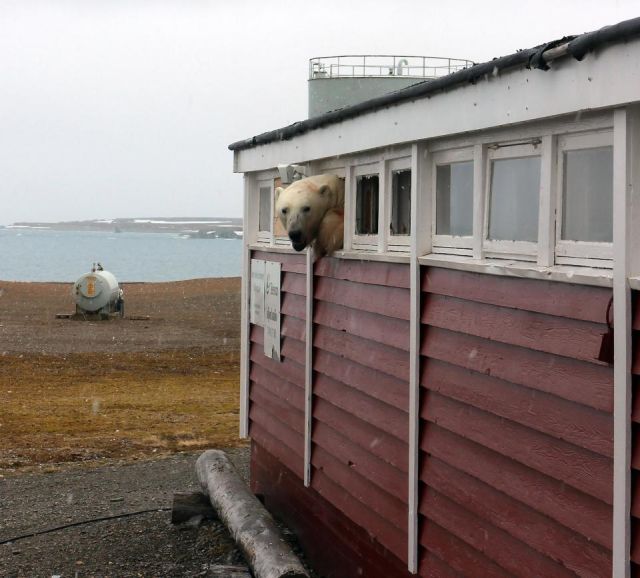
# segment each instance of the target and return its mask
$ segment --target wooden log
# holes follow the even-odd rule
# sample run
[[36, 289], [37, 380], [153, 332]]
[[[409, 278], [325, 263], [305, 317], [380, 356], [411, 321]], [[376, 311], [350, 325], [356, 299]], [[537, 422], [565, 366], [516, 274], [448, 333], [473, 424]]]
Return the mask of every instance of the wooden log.
[[213, 520], [218, 519], [207, 496], [201, 492], [194, 492], [192, 493], [175, 493], [173, 499], [171, 521], [174, 525], [196, 520], [200, 521], [204, 519]]
[[255, 578], [309, 578], [308, 574], [289, 546], [282, 538], [272, 517], [260, 502], [249, 490], [223, 451], [215, 450], [208, 450], [199, 457], [196, 463], [196, 470], [202, 489], [207, 494], [220, 520], [224, 522], [232, 536], [242, 551], [252, 571]]

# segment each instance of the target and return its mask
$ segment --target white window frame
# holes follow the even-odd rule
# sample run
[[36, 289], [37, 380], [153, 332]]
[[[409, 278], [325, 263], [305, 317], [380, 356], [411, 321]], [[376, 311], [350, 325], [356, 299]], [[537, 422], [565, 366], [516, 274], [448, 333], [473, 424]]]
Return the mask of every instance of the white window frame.
[[[431, 207], [432, 241], [432, 252], [437, 253], [468, 256], [472, 257], [474, 234], [467, 236], [445, 235], [437, 235], [437, 167], [449, 165], [462, 162], [475, 162], [473, 146], [459, 149], [439, 151], [432, 154], [431, 186], [433, 191]], [[472, 205], [472, 225], [475, 211]], [[472, 204], [476, 193], [474, 189], [473, 193]]]
[[538, 206], [540, 211], [542, 202], [544, 198], [542, 177], [544, 157], [542, 148], [542, 139], [534, 138], [521, 143], [517, 141], [513, 143], [505, 142], [489, 145], [487, 149], [485, 175], [485, 195], [483, 223], [483, 253], [485, 257], [532, 261], [537, 261], [540, 236], [538, 229], [538, 242], [511, 240], [492, 240], [488, 238], [489, 232], [489, 220], [491, 197], [491, 163], [496, 160], [507, 159], [516, 159], [534, 157], [541, 157], [541, 170], [540, 185], [538, 193]]
[[[385, 160], [377, 163], [370, 163], [353, 166], [351, 172], [351, 181], [349, 184], [349, 197], [351, 209], [348, 223], [345, 218], [345, 226], [349, 227], [349, 231], [351, 240], [351, 248], [356, 250], [375, 251], [379, 249], [379, 240], [384, 237], [380, 233], [382, 229], [384, 214], [384, 201], [386, 189], [385, 184], [385, 176], [386, 172], [384, 168]], [[378, 233], [374, 235], [360, 235], [356, 234], [356, 223], [357, 179], [361, 176], [378, 176]]]
[[557, 264], [576, 265], [583, 265], [588, 264], [606, 268], [613, 268], [613, 242], [597, 242], [562, 240], [564, 165], [564, 153], [568, 151], [584, 150], [609, 146], [613, 147], [613, 130], [606, 130], [562, 135], [558, 138], [557, 153], [557, 175], [556, 234], [555, 260]]
[[[271, 245], [273, 241], [273, 231], [274, 197], [273, 179], [265, 178], [261, 177], [256, 180], [255, 196], [257, 209], [256, 230], [256, 234], [255, 239], [257, 244], [266, 244]], [[260, 210], [261, 206], [260, 199], [261, 189], [269, 187], [271, 203], [270, 201], [269, 231], [260, 230]]]
[[411, 161], [411, 156], [387, 160], [384, 174], [385, 182], [384, 190], [389, 192], [382, 197], [383, 206], [383, 219], [386, 243], [386, 247], [382, 247], [382, 251], [409, 253], [410, 250], [411, 240], [411, 235], [392, 235], [390, 226], [392, 214], [393, 196], [393, 172], [412, 170]]

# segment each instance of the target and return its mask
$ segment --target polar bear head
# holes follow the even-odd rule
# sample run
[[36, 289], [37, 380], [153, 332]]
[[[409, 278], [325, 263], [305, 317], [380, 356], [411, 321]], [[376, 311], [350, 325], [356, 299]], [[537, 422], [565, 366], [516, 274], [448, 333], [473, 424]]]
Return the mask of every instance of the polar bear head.
[[301, 251], [316, 239], [322, 222], [327, 212], [344, 207], [344, 180], [335, 175], [326, 174], [308, 177], [293, 183], [287, 187], [276, 189], [276, 212], [291, 241], [293, 248], [297, 251]]

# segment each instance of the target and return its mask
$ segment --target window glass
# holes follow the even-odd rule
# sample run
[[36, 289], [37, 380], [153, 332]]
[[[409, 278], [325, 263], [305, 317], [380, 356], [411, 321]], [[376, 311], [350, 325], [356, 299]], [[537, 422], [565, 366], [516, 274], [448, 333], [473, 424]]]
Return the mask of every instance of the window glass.
[[271, 211], [271, 187], [267, 186], [259, 188], [259, 232], [270, 231]]
[[613, 150], [611, 146], [597, 148], [568, 151], [564, 153], [563, 199], [561, 239], [565, 240], [601, 242], [612, 242], [613, 176]]
[[357, 177], [356, 202], [355, 213], [356, 218], [355, 235], [374, 235], [378, 233], [378, 201], [379, 179], [377, 175], [364, 175]]
[[537, 241], [538, 231], [540, 173], [541, 159], [537, 157], [531, 157], [493, 160], [491, 164], [490, 197], [488, 238], [492, 240]]
[[472, 235], [473, 229], [473, 161], [468, 161], [438, 166], [436, 173], [436, 234], [441, 235], [468, 236]]
[[410, 235], [411, 231], [411, 170], [392, 171], [392, 195], [391, 218], [390, 231], [391, 235]]

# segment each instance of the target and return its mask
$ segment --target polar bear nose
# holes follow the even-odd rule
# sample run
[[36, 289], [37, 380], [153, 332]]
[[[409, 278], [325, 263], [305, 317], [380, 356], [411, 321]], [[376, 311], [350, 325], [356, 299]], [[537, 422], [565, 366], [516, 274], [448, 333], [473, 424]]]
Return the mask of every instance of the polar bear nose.
[[299, 230], [293, 230], [289, 231], [289, 237], [293, 243], [298, 243], [301, 241], [302, 237], [302, 232]]

